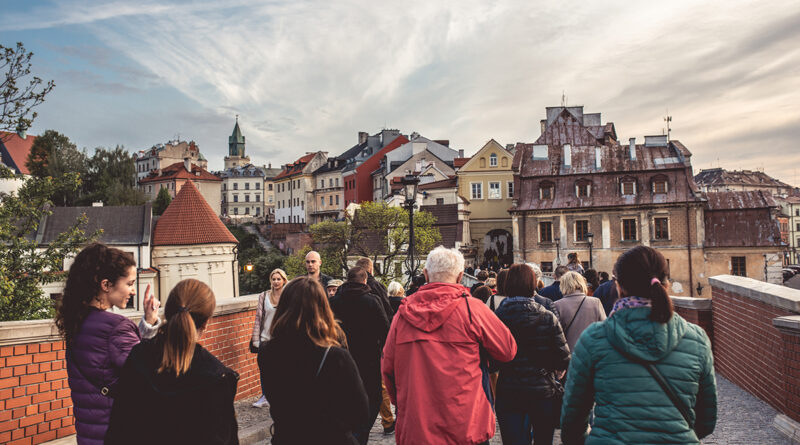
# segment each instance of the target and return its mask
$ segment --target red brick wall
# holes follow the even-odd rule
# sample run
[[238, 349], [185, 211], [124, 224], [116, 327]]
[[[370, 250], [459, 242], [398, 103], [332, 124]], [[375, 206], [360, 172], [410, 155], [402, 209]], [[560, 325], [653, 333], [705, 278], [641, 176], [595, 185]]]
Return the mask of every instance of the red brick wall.
[[[0, 347], [0, 444], [36, 444], [74, 434], [74, 420], [64, 358], [65, 353], [62, 341]], [[248, 352], [255, 310], [214, 316], [199, 342], [226, 365], [240, 374], [236, 400], [260, 395], [261, 390], [255, 354]]]
[[695, 324], [704, 329], [711, 340], [713, 341], [712, 310], [700, 310], [676, 306], [674, 308], [675, 312], [687, 321]]
[[784, 413], [796, 421], [800, 422], [800, 336], [785, 333], [781, 333], [781, 337], [783, 344], [783, 359], [781, 369], [784, 376], [782, 392], [785, 402]]
[[795, 314], [779, 308], [713, 287], [713, 329], [714, 337], [713, 348], [716, 370], [726, 378], [768, 403], [781, 412], [785, 412], [783, 364], [783, 345], [780, 332], [771, 324], [773, 318]]

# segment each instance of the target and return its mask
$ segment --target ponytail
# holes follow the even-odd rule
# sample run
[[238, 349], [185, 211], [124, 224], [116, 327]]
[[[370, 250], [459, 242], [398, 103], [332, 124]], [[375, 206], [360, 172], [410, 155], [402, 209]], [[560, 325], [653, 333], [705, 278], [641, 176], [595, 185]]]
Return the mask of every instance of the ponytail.
[[673, 305], [664, 285], [668, 274], [667, 263], [662, 254], [652, 248], [645, 246], [638, 246], [627, 251], [620, 256], [615, 264], [614, 271], [618, 284], [622, 288], [624, 296], [636, 296], [650, 299], [651, 303], [650, 321], [665, 323], [671, 319], [674, 310]]
[[190, 369], [196, 345], [199, 338], [199, 331], [205, 327], [215, 308], [215, 297], [210, 288], [199, 280], [188, 279], [180, 281], [170, 292], [165, 308], [165, 314], [167, 321], [162, 329], [163, 345], [162, 358], [158, 373], [173, 372], [177, 378]]

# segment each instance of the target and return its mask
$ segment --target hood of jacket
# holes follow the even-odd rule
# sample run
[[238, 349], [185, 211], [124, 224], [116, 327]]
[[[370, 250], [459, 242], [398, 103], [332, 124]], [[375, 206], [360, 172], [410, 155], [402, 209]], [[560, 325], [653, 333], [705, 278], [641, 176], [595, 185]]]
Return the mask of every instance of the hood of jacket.
[[359, 283], [355, 282], [344, 282], [339, 288], [337, 292], [337, 296], [357, 296], [370, 293], [372, 291], [370, 287], [366, 284]]
[[680, 317], [674, 316], [665, 324], [650, 321], [649, 316], [651, 311], [650, 307], [638, 307], [634, 308], [627, 308], [616, 312], [604, 322], [605, 331], [612, 346], [627, 357], [652, 362], [659, 361], [671, 352], [680, 342], [687, 330], [686, 322]]
[[462, 299], [469, 296], [469, 289], [460, 284], [435, 282], [420, 287], [418, 291], [405, 299], [405, 303], [399, 307], [397, 314], [405, 319], [416, 328], [425, 332], [431, 332], [441, 327], [459, 305], [463, 303]]

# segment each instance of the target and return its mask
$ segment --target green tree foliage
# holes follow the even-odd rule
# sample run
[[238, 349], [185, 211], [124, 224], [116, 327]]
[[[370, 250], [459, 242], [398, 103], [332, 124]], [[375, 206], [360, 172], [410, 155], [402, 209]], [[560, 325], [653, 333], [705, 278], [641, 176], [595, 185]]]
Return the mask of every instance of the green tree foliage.
[[[0, 194], [0, 243], [3, 247], [3, 253], [0, 257], [0, 321], [50, 318], [53, 314], [52, 300], [44, 295], [40, 286], [66, 278], [61, 270], [64, 258], [77, 252], [80, 247], [100, 233], [95, 233], [87, 237], [83, 229], [87, 221], [85, 215], [47, 246], [37, 246], [35, 235], [42, 217], [51, 214], [49, 197], [60, 191], [68, 192], [76, 190], [80, 184], [80, 178], [74, 172], [57, 177], [28, 177], [18, 191], [8, 194]], [[0, 178], [16, 177], [9, 169], [0, 166]]]
[[[409, 213], [401, 207], [392, 207], [383, 202], [364, 202], [354, 217], [347, 216], [344, 221], [333, 222], [328, 220], [311, 226], [310, 230], [315, 243], [326, 246], [339, 264], [346, 266], [346, 258], [353, 255], [369, 257], [374, 262], [381, 258], [383, 265], [394, 265], [397, 259], [405, 260], [407, 254], [409, 235]], [[441, 241], [441, 234], [435, 226], [436, 219], [431, 213], [423, 211], [414, 211], [415, 258], [419, 260]], [[376, 277], [386, 282], [398, 278], [402, 272], [393, 267], [384, 266], [380, 271], [376, 270]]]
[[[258, 236], [245, 230], [241, 227], [230, 225], [228, 228], [238, 241], [238, 260], [240, 268], [239, 280], [240, 294], [244, 295], [261, 292], [270, 288], [269, 274], [276, 268], [283, 268], [286, 257], [276, 248], [265, 249], [259, 242]], [[253, 270], [249, 272], [244, 268], [248, 264], [253, 264]]]
[[133, 156], [120, 145], [113, 149], [97, 148], [88, 162], [88, 176], [85, 183], [83, 204], [89, 204], [93, 202], [100, 201], [109, 206], [132, 205], [142, 205], [145, 201], [145, 197], [136, 187], [136, 168]]
[[[37, 137], [32, 146], [26, 165], [33, 176], [44, 177], [48, 176], [56, 178], [66, 173], [78, 173], [81, 179], [86, 179], [88, 171], [88, 159], [84, 151], [78, 150], [75, 144], [66, 136], [54, 130], [46, 130], [43, 134]], [[70, 206], [76, 205], [80, 201], [81, 188], [67, 194], [63, 189], [51, 198], [55, 205]]]
[[45, 97], [55, 86], [53, 81], [44, 82], [39, 77], [31, 76], [31, 59], [34, 53], [26, 51], [23, 44], [18, 42], [14, 48], [0, 45], [0, 72], [4, 73], [0, 86], [0, 131], [13, 132], [20, 132], [28, 129], [37, 115], [32, 109], [44, 102]]
[[171, 202], [172, 198], [168, 190], [162, 187], [159, 191], [156, 198], [153, 203], [152, 207], [154, 215], [160, 215], [164, 212]]
[[[307, 245], [300, 250], [293, 253], [287, 257], [284, 263], [284, 269], [290, 279], [307, 274], [305, 266], [305, 257], [313, 248]], [[336, 258], [329, 249], [321, 249], [317, 251], [320, 255], [322, 263], [321, 272], [334, 278], [341, 279], [343, 275]]]

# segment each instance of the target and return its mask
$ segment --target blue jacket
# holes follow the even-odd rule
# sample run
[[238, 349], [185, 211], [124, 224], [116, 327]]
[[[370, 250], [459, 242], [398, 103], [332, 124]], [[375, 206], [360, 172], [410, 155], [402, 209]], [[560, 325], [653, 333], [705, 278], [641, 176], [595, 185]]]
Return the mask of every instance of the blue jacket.
[[560, 281], [555, 281], [550, 285], [545, 287], [539, 290], [538, 289], [538, 294], [544, 297], [548, 298], [554, 302], [555, 302], [564, 297], [560, 289]]

